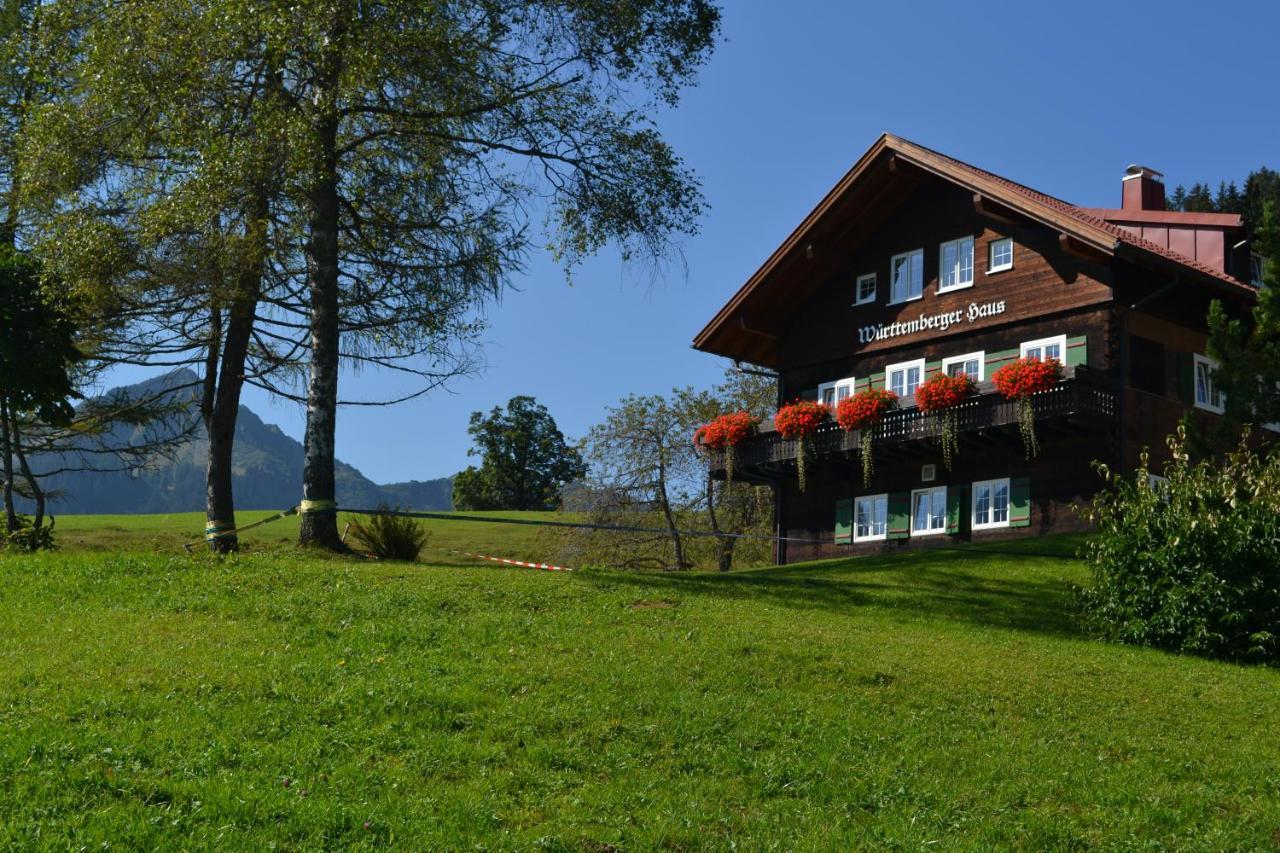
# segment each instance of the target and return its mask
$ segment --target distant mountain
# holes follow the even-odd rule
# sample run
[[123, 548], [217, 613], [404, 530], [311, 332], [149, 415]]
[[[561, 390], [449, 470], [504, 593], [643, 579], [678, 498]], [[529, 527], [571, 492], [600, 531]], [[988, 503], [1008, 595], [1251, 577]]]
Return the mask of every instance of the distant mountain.
[[[205, 465], [208, 443], [202, 426], [196, 426], [196, 436], [180, 448], [172, 461], [161, 460], [147, 467], [124, 472], [60, 474], [44, 480], [47, 489], [60, 495], [49, 502], [51, 512], [72, 514], [125, 513], [160, 513], [204, 510], [205, 506]], [[276, 425], [265, 422], [249, 408], [240, 406], [233, 459], [233, 490], [237, 509], [284, 509], [298, 504], [302, 491], [303, 449], [301, 443], [283, 433]], [[336, 495], [340, 506], [371, 507], [381, 504], [422, 510], [451, 509], [452, 478], [377, 485], [348, 463], [336, 462]], [[198, 379], [195, 374], [184, 370], [119, 390], [131, 394], [168, 387], [177, 389]], [[192, 419], [198, 419], [194, 392], [174, 391], [191, 396]], [[39, 464], [37, 468], [54, 468], [53, 464]]]

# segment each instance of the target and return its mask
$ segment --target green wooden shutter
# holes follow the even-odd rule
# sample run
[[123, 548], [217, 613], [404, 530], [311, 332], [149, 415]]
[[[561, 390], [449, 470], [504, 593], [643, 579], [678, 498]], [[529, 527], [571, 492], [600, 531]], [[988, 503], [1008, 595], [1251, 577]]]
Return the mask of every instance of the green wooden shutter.
[[878, 372], [870, 375], [868, 379], [871, 388], [884, 389], [886, 388], [885, 372]]
[[1178, 375], [1178, 391], [1180, 399], [1187, 405], [1193, 405], [1195, 400], [1194, 356], [1190, 353], [1176, 352]]
[[964, 486], [948, 487], [947, 499], [946, 534], [955, 535], [968, 532], [970, 525], [969, 486]]
[[1010, 480], [1010, 492], [1009, 523], [1010, 527], [1030, 527], [1031, 519], [1030, 481], [1028, 477], [1017, 477]]
[[1087, 336], [1068, 337], [1066, 344], [1065, 367], [1078, 366], [1087, 364]]
[[902, 539], [910, 536], [910, 510], [911, 492], [896, 492], [887, 494], [887, 539]]
[[853, 511], [854, 503], [853, 498], [837, 500], [835, 507], [835, 525], [834, 540], [835, 544], [851, 544], [853, 539]]

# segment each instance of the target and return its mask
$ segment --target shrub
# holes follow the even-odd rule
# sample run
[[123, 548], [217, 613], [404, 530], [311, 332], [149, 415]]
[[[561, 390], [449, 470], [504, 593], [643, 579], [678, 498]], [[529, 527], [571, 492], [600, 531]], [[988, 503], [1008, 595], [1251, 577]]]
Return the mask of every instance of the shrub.
[[[430, 534], [420, 523], [410, 517], [376, 514], [370, 516], [367, 521], [356, 519], [351, 522], [351, 535], [373, 556], [384, 559], [411, 561], [416, 559], [429, 540]], [[387, 505], [379, 505], [378, 510], [388, 510]]]
[[9, 532], [3, 529], [3, 524], [0, 524], [0, 548], [18, 551], [33, 552], [41, 550], [55, 550], [57, 547], [53, 537], [53, 524], [34, 527], [31, 518], [23, 515], [18, 515], [19, 528], [13, 532]]
[[1095, 500], [1088, 514], [1099, 530], [1083, 550], [1094, 577], [1093, 587], [1081, 593], [1085, 624], [1092, 634], [1106, 639], [1231, 660], [1280, 664], [1280, 450], [1262, 456], [1247, 448], [1247, 430], [1238, 449], [1219, 463], [1207, 460], [1192, 465], [1185, 450], [1185, 429], [1168, 439], [1173, 458], [1165, 467], [1166, 481], [1150, 479], [1144, 452], [1140, 468], [1130, 477], [1119, 476], [1098, 465], [1109, 486]]

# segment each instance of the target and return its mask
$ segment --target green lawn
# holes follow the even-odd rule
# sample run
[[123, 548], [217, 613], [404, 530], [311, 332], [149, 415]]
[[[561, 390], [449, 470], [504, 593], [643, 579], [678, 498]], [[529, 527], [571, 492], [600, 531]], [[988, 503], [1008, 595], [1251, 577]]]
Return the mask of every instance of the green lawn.
[[219, 561], [201, 554], [72, 552], [0, 560], [0, 849], [316, 849], [333, 847], [613, 849], [1086, 848], [1271, 849], [1280, 839], [1280, 673], [1097, 643], [1079, 637], [1069, 614], [1069, 585], [1086, 579], [1067, 542], [959, 549], [716, 575], [559, 574], [444, 560], [442, 565], [356, 563], [275, 550]]
[[[148, 551], [160, 553], [181, 553], [184, 542], [203, 549], [205, 514], [200, 512], [156, 515], [69, 515], [57, 517], [55, 531], [57, 542], [62, 550], [107, 552]], [[538, 527], [431, 519], [422, 522], [432, 534], [421, 558], [428, 562], [457, 562], [461, 551], [527, 559], [545, 550], [546, 533]], [[299, 517], [293, 516], [279, 519], [241, 534], [241, 543], [250, 552], [291, 550], [298, 539]], [[551, 512], [463, 512], [455, 515], [485, 518], [564, 519], [564, 514]], [[236, 514], [237, 525], [244, 526], [276, 514], [272, 511], [241, 511]], [[339, 531], [356, 517], [340, 512], [338, 521]]]

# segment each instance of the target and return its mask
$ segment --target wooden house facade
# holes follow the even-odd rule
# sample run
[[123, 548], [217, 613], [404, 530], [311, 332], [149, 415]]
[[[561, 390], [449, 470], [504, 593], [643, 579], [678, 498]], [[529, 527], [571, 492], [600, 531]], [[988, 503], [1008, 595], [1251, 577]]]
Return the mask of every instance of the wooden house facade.
[[[1239, 216], [1167, 212], [1159, 172], [1131, 166], [1122, 182], [1122, 206], [1114, 210], [1077, 207], [887, 133], [883, 135], [695, 338], [695, 348], [778, 373], [780, 404], [800, 397], [833, 403], [866, 387], [893, 389], [903, 405], [874, 428], [875, 479], [864, 487], [858, 452], [862, 436], [828, 423], [811, 441], [806, 489], [798, 489], [796, 446], [768, 428], [735, 450], [735, 475], [774, 487], [778, 535], [821, 542], [781, 544], [778, 562], [867, 551], [1074, 530], [1086, 525], [1078, 510], [1102, 484], [1093, 463], [1129, 470], [1145, 447], [1159, 463], [1167, 437], [1187, 410], [1207, 419], [1222, 409], [1206, 350], [1208, 306], [1214, 298], [1243, 315], [1256, 300], [1248, 250]], [[1018, 429], [1016, 405], [996, 393], [990, 378], [1001, 365], [1023, 358], [1058, 358], [1066, 368], [1060, 384], [1032, 398], [1041, 450], [1028, 459]], [[948, 471], [938, 442], [938, 421], [914, 408], [914, 389], [938, 371], [969, 374], [980, 392], [955, 410], [960, 449]]]

